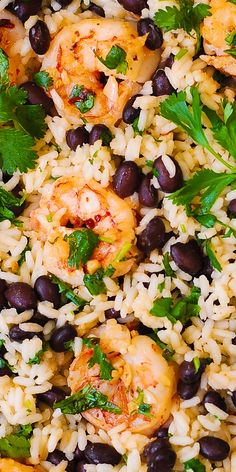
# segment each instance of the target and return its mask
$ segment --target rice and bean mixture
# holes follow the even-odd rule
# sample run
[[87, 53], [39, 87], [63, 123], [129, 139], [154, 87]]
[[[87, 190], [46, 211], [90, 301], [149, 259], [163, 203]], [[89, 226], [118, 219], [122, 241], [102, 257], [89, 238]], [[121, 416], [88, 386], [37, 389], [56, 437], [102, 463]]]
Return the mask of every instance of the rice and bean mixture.
[[236, 59], [236, 0], [95, 0], [14, 0], [0, 0], [0, 179], [0, 471], [19, 472], [211, 472], [236, 472], [236, 254], [236, 112], [235, 93]]

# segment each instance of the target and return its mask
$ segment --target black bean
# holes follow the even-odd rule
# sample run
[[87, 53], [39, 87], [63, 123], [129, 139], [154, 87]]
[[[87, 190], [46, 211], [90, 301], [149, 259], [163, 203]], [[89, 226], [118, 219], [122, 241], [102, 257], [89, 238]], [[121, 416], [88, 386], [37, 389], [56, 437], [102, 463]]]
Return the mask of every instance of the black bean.
[[86, 129], [85, 126], [81, 126], [75, 129], [71, 129], [66, 132], [66, 140], [68, 147], [74, 151], [76, 151], [77, 147], [87, 143], [89, 142], [89, 133]]
[[105, 146], [109, 146], [110, 143], [112, 139], [112, 134], [108, 127], [102, 124], [97, 124], [99, 125], [94, 125], [91, 131], [90, 130], [89, 140], [89, 144], [92, 145], [98, 140], [102, 140], [102, 144]]
[[137, 241], [137, 245], [140, 250], [145, 254], [149, 254], [154, 249], [163, 247], [165, 240], [165, 226], [161, 218], [155, 216], [147, 225], [145, 229], [138, 236]]
[[75, 458], [78, 462], [79, 461], [83, 459], [84, 459], [84, 451], [81, 451], [78, 445], [77, 446], [74, 452], [74, 460]]
[[50, 37], [50, 33], [46, 23], [41, 20], [38, 20], [35, 25], [30, 28], [29, 33], [29, 37], [30, 43], [32, 48], [36, 54], [41, 55], [45, 54], [48, 50], [50, 45], [51, 38]]
[[115, 173], [113, 177], [113, 187], [118, 196], [124, 198], [132, 195], [136, 190], [137, 192], [140, 182], [140, 171], [136, 163], [132, 161], [124, 161], [118, 168]]
[[109, 309], [108, 308], [105, 312], [105, 315], [106, 319], [116, 319], [120, 318], [120, 311], [117, 311], [113, 308]]
[[42, 4], [42, 0], [27, 1], [17, 0], [10, 5], [10, 9], [23, 23], [28, 20], [29, 17], [33, 15], [37, 15], [37, 14], [40, 9]]
[[97, 5], [92, 2], [91, 2], [88, 9], [97, 15], [101, 17], [105, 17], [105, 12], [103, 8]]
[[203, 256], [200, 248], [195, 240], [191, 240], [186, 243], [182, 243], [178, 242], [171, 246], [170, 252], [172, 257], [179, 268], [185, 272], [193, 276], [200, 272], [203, 267]]
[[37, 298], [35, 293], [33, 289], [29, 284], [21, 282], [17, 282], [10, 285], [5, 292], [5, 296], [10, 306], [16, 308], [19, 312], [36, 308], [37, 304]]
[[[11, 207], [11, 209], [17, 218], [21, 213], [22, 213], [26, 206], [26, 202], [25, 201], [19, 206], [15, 206]], [[17, 184], [12, 191], [12, 193], [15, 197], [20, 198], [22, 197], [22, 188], [20, 184]]]
[[168, 438], [168, 428], [162, 427], [160, 428], [156, 431], [154, 435], [158, 438], [163, 439], [161, 438], [166, 439]]
[[140, 322], [137, 328], [138, 333], [141, 335], [146, 335], [153, 334], [153, 330], [150, 328], [146, 326], [142, 323]]
[[156, 454], [149, 459], [148, 463], [147, 472], [170, 472], [172, 471], [176, 461], [176, 453], [172, 450], [174, 449], [164, 449], [164, 448], [159, 450]]
[[184, 383], [189, 384], [194, 383], [200, 379], [202, 372], [202, 370], [201, 365], [197, 372], [193, 361], [183, 361], [179, 368], [179, 377]]
[[235, 345], [236, 345], [236, 335], [232, 340], [232, 344]]
[[7, 304], [7, 302], [4, 294], [7, 288], [7, 284], [5, 280], [1, 279], [0, 280], [0, 310], [4, 308]]
[[145, 19], [140, 19], [137, 24], [138, 35], [142, 36], [148, 34], [147, 37], [145, 44], [147, 48], [151, 50], [155, 50], [161, 47], [163, 42], [163, 37], [161, 29], [156, 27], [153, 20], [149, 18], [143, 18]]
[[236, 217], [236, 198], [232, 200], [229, 203], [228, 207], [228, 211], [231, 217], [234, 218]]
[[208, 391], [204, 396], [202, 402], [204, 406], [206, 403], [211, 403], [213, 404], [222, 410], [226, 412], [227, 410], [226, 402], [225, 401], [223, 397], [216, 391]]
[[119, 2], [125, 10], [129, 11], [138, 15], [141, 15], [141, 13], [144, 8], [148, 8], [147, 0], [118, 0], [118, 4]]
[[83, 460], [84, 461], [81, 461], [76, 464], [74, 472], [86, 472], [85, 466], [87, 463], [87, 462]]
[[66, 351], [66, 348], [65, 343], [70, 342], [68, 341], [73, 341], [77, 334], [76, 329], [71, 325], [67, 324], [55, 330], [52, 335], [50, 341], [51, 348], [56, 352], [62, 352]]
[[167, 439], [165, 438], [159, 438], [153, 441], [152, 441], [146, 445], [143, 451], [143, 456], [147, 459], [152, 456], [153, 456], [158, 452], [163, 449], [167, 449], [168, 450], [170, 449], [170, 445]]
[[132, 124], [136, 118], [138, 118], [141, 111], [141, 109], [139, 108], [134, 108], [133, 105], [137, 97], [141, 96], [139, 95], [135, 95], [129, 99], [124, 107], [123, 111], [122, 116], [123, 121], [128, 124]]
[[162, 69], [165, 69], [163, 68], [167, 67], [171, 69], [174, 63], [174, 56], [175, 58], [174, 54], [171, 53], [160, 65], [159, 67]]
[[200, 380], [196, 382], [191, 384], [187, 384], [185, 383], [181, 380], [179, 380], [177, 386], [177, 392], [180, 397], [184, 400], [187, 400], [192, 398], [193, 397], [194, 397], [198, 390], [200, 385]]
[[25, 331], [21, 329], [18, 325], [16, 325], [9, 329], [9, 335], [11, 340], [14, 341], [21, 343], [22, 342], [26, 339], [31, 339], [35, 336], [42, 338], [41, 337], [41, 333], [31, 332]]
[[170, 175], [162, 159], [162, 157], [157, 158], [154, 162], [153, 167], [158, 170], [158, 174], [157, 178], [162, 191], [167, 192], [165, 193], [170, 193], [174, 192], [179, 189], [183, 186], [183, 176], [182, 171], [177, 161], [172, 158], [173, 157], [168, 156], [174, 164], [176, 169], [174, 177], [170, 177]]
[[57, 387], [51, 387], [53, 388], [43, 393], [37, 394], [37, 399], [42, 402], [45, 403], [50, 406], [53, 406], [53, 404], [61, 401], [65, 399], [66, 395], [64, 391], [61, 388]]
[[65, 7], [71, 4], [73, 0], [57, 0], [57, 4], [58, 3], [63, 7]]
[[41, 314], [40, 312], [36, 311], [35, 312], [32, 317], [31, 316], [30, 322], [38, 324], [41, 326], [45, 326], [45, 325], [49, 320], [46, 316]]
[[228, 457], [230, 450], [230, 448], [227, 442], [219, 438], [211, 436], [205, 436], [198, 441], [200, 445], [200, 451], [201, 455], [211, 461], [222, 461]]
[[51, 116], [58, 116], [58, 114], [54, 104], [53, 100], [48, 96], [43, 88], [36, 85], [34, 82], [29, 81], [24, 83], [20, 86], [28, 93], [28, 100], [29, 104], [34, 105], [42, 105], [46, 113], [47, 114]]
[[175, 90], [172, 86], [169, 80], [164, 71], [160, 69], [155, 72], [155, 73], [152, 78], [152, 82], [153, 94], [155, 96], [169, 95], [175, 92]]
[[211, 262], [208, 256], [204, 256], [203, 259], [203, 267], [201, 271], [201, 275], [205, 275], [205, 276], [210, 282], [212, 281], [212, 277], [213, 268], [211, 264]]
[[6, 376], [11, 377], [14, 375], [13, 371], [6, 365], [2, 367], [0, 367], [0, 377]]
[[84, 451], [85, 458], [91, 463], [96, 464], [102, 464], [102, 463], [106, 464], [117, 465], [121, 460], [121, 454], [117, 452], [115, 448], [107, 444], [99, 443], [91, 443], [86, 446], [86, 447]]
[[46, 460], [50, 462], [54, 465], [57, 465], [63, 461], [66, 461], [67, 459], [65, 455], [61, 450], [57, 449], [53, 450], [55, 451], [49, 453]]
[[139, 203], [147, 207], [157, 207], [158, 203], [158, 193], [154, 186], [151, 183], [152, 177], [153, 179], [153, 174], [151, 173], [143, 177], [139, 189]]
[[236, 391], [234, 391], [233, 390], [232, 395], [231, 399], [232, 397], [232, 401], [235, 407], [236, 407]]
[[34, 289], [36, 293], [39, 300], [42, 301], [47, 301], [51, 302], [54, 306], [55, 308], [59, 308], [60, 304], [60, 295], [59, 290], [57, 285], [52, 282], [49, 276], [44, 275], [37, 278], [35, 282]]

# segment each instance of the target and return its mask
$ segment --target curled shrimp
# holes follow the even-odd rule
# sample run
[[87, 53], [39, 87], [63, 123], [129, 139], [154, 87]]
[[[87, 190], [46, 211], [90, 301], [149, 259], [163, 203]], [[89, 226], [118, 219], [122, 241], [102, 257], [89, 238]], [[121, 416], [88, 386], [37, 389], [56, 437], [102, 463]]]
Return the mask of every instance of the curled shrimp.
[[[106, 269], [111, 263], [116, 270], [115, 275], [122, 275], [130, 270], [134, 261], [133, 255], [137, 254], [134, 247], [135, 235], [135, 219], [132, 211], [127, 202], [118, 197], [110, 188], [103, 189], [100, 184], [93, 180], [87, 182], [81, 177], [62, 177], [55, 182], [46, 196], [41, 199], [39, 208], [31, 213], [32, 228], [40, 231], [42, 239], [46, 240], [44, 252], [44, 264], [49, 272], [74, 285], [81, 283], [81, 271], [68, 267], [69, 245], [63, 238], [83, 226], [91, 229], [99, 236], [100, 240], [93, 253], [92, 258], [87, 264], [86, 270], [93, 272], [101, 266]], [[126, 248], [124, 256], [126, 260], [119, 261], [119, 253]]]
[[20, 463], [12, 459], [0, 459], [0, 472], [7, 472], [5, 471], [12, 472], [42, 472], [42, 468], [40, 467], [32, 466], [28, 466]]
[[[127, 327], [117, 324], [115, 320], [110, 320], [105, 324], [93, 330], [93, 334], [98, 338], [100, 347], [113, 367], [112, 380], [100, 380], [100, 368], [97, 363], [89, 369], [88, 364], [93, 354], [93, 350], [85, 345], [81, 353], [73, 362], [70, 368], [68, 383], [73, 393], [78, 392], [87, 385], [90, 385], [107, 396], [109, 401], [118, 406], [121, 410], [120, 415], [94, 408], [82, 414], [92, 424], [107, 431], [120, 424], [124, 425], [124, 429], [137, 433], [150, 435], [168, 419], [172, 404], [172, 400], [175, 390], [175, 376], [173, 367], [162, 357], [161, 350], [149, 336], [137, 335], [132, 338]], [[146, 404], [146, 411], [139, 408], [141, 404]]]
[[204, 41], [204, 49], [207, 55], [202, 55], [201, 57], [207, 64], [211, 65], [225, 73], [236, 77], [236, 59], [224, 51], [231, 49], [227, 44], [226, 39], [230, 33], [235, 32], [236, 24], [236, 5], [225, 0], [211, 0], [210, 3], [212, 15], [204, 19], [203, 25], [201, 31]]
[[20, 55], [14, 51], [15, 43], [21, 39], [23, 39], [25, 35], [25, 31], [23, 26], [19, 19], [8, 11], [4, 10], [0, 14], [0, 48], [2, 48], [9, 58], [9, 77], [11, 83], [19, 83], [24, 72], [23, 69], [23, 64], [22, 66]]
[[[80, 19], [78, 23], [63, 28], [55, 37], [48, 52], [43, 58], [42, 69], [47, 70], [54, 80], [53, 87], [62, 99], [65, 107], [59, 112], [65, 115], [76, 125], [82, 116], [90, 123], [103, 123], [109, 126], [114, 124], [121, 116], [124, 105], [128, 99], [140, 89], [140, 84], [148, 80], [156, 69], [160, 59], [160, 51], [153, 52], [145, 47], [146, 36], [139, 37], [134, 24], [123, 20], [96, 18]], [[101, 62], [98, 57], [105, 59], [111, 48], [117, 46], [122, 49], [125, 56], [125, 68], [120, 72], [115, 69], [110, 69]], [[94, 102], [91, 108], [81, 114], [76, 106], [76, 98], [70, 98], [74, 86], [82, 87], [81, 95], [79, 100], [94, 96]]]

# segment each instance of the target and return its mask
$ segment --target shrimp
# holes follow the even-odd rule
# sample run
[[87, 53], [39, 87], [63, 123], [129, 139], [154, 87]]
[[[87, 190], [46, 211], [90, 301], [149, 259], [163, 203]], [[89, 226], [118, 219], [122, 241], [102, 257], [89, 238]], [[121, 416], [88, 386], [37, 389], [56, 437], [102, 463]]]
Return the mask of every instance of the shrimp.
[[[100, 347], [113, 367], [112, 380], [100, 380], [100, 368], [98, 364], [89, 369], [88, 363], [93, 354], [93, 350], [85, 345], [81, 353], [73, 362], [70, 368], [68, 383], [73, 393], [78, 392], [87, 385], [90, 385], [107, 396], [109, 401], [118, 406], [121, 410], [120, 414], [111, 413], [95, 408], [83, 413], [84, 417], [92, 424], [107, 431], [120, 424], [124, 425], [124, 429], [129, 430], [134, 433], [152, 435], [155, 430], [165, 423], [169, 416], [172, 404], [172, 399], [175, 392], [175, 376], [173, 367], [162, 357], [161, 350], [152, 339], [144, 335], [137, 335], [132, 338], [127, 327], [120, 325], [115, 320], [111, 320], [92, 331], [93, 335], [98, 338]], [[147, 415], [141, 413], [142, 409], [138, 410], [141, 403], [146, 405]]]
[[24, 28], [22, 24], [18, 18], [9, 12], [4, 9], [0, 14], [0, 46], [9, 57], [9, 77], [11, 83], [19, 83], [24, 73], [24, 69], [21, 60], [20, 55], [14, 51], [14, 46], [17, 41], [24, 38], [25, 34]]
[[12, 459], [0, 459], [0, 472], [41, 472], [39, 471], [43, 472], [43, 469], [40, 467], [34, 466], [28, 466], [20, 463]]
[[[56, 36], [52, 42], [49, 51], [45, 55], [42, 64], [42, 69], [47, 71], [53, 79], [53, 88], [64, 102], [64, 108], [59, 110], [61, 114], [66, 116], [74, 124], [80, 123], [81, 115], [90, 123], [101, 123], [112, 126], [121, 116], [124, 105], [131, 96], [139, 91], [140, 85], [150, 78], [156, 69], [160, 59], [160, 51], [151, 51], [145, 47], [146, 36], [139, 37], [133, 22], [121, 20], [94, 18], [89, 19], [81, 19], [78, 23], [63, 28]], [[119, 52], [123, 52], [123, 68], [122, 73], [115, 69], [107, 68], [98, 58], [105, 59], [111, 48], [119, 46]], [[92, 95], [92, 101], [85, 112], [80, 112], [76, 104], [89, 98], [91, 100]], [[76, 86], [80, 88], [79, 98], [72, 98], [72, 91]]]
[[[77, 285], [81, 283], [83, 271], [68, 267], [69, 245], [63, 238], [85, 225], [98, 235], [100, 240], [92, 255], [92, 259], [87, 263], [86, 270], [93, 273], [100, 266], [106, 268], [111, 264], [116, 269], [115, 276], [122, 275], [130, 270], [133, 264], [136, 251], [134, 247], [135, 237], [135, 219], [132, 211], [127, 202], [118, 197], [110, 188], [103, 189], [100, 184], [93, 180], [87, 182], [81, 177], [62, 177], [55, 182], [45, 197], [41, 199], [39, 208], [31, 213], [32, 228], [40, 232], [42, 239], [46, 240], [44, 252], [44, 264], [47, 270], [72, 285]], [[119, 261], [119, 253], [126, 248], [125, 253], [121, 259], [125, 256], [126, 260]], [[60, 216], [59, 220], [55, 217], [59, 211]]]
[[229, 47], [226, 42], [226, 38], [230, 33], [235, 32], [236, 26], [236, 5], [225, 0], [211, 0], [210, 2], [212, 15], [205, 18], [203, 24], [201, 32], [204, 40], [204, 49], [207, 55], [202, 55], [201, 59], [209, 65], [211, 65], [223, 72], [232, 76], [236, 76], [236, 59], [225, 52]]

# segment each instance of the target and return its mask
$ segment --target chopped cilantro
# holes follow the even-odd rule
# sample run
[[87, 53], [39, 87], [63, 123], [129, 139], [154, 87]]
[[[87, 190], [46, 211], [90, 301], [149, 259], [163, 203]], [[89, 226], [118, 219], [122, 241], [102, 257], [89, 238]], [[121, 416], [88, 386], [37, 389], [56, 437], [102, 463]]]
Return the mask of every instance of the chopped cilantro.
[[119, 262], [123, 260], [124, 260], [124, 259], [126, 255], [129, 251], [131, 247], [131, 243], [127, 242], [128, 243], [124, 243], [124, 244], [118, 252], [114, 260], [115, 263]]
[[209, 257], [212, 267], [215, 269], [219, 272], [223, 271], [222, 270], [222, 267], [218, 260], [217, 259], [215, 254], [211, 246], [210, 240], [206, 240], [205, 245], [206, 252], [208, 257]]
[[175, 350], [170, 346], [159, 339], [157, 332], [153, 331], [154, 332], [148, 335], [148, 336], [155, 341], [155, 343], [163, 350], [162, 355], [167, 361], [171, 361], [173, 358], [174, 353], [175, 355]]
[[85, 274], [83, 280], [86, 287], [93, 296], [94, 296], [98, 295], [102, 293], [106, 293], [106, 287], [103, 281], [104, 273], [103, 269], [99, 269], [93, 274]]
[[11, 221], [15, 222], [15, 215], [11, 208], [21, 206], [24, 200], [24, 196], [23, 198], [18, 198], [13, 195], [13, 193], [7, 191], [2, 187], [0, 187], [0, 221], [6, 220], [7, 219]]
[[73, 352], [74, 348], [74, 340], [71, 340], [64, 343], [65, 350], [66, 349], [68, 351], [69, 351]]
[[60, 293], [64, 294], [65, 297], [76, 305], [77, 305], [78, 308], [81, 308], [85, 306], [87, 302], [75, 294], [75, 293], [69, 285], [60, 279], [55, 276], [56, 275], [51, 275], [51, 281], [58, 286], [59, 290]]
[[206, 469], [204, 465], [197, 459], [191, 459], [191, 460], [184, 462], [184, 470], [186, 471], [190, 471], [190, 470], [194, 472], [206, 472]]
[[104, 65], [109, 69], [116, 69], [116, 73], [126, 74], [128, 66], [128, 64], [126, 60], [126, 53], [122, 48], [117, 45], [113, 45], [109, 52], [108, 53], [105, 59], [97, 55], [96, 56], [100, 61]]
[[166, 317], [174, 324], [179, 320], [184, 326], [189, 319], [199, 314], [200, 308], [198, 304], [198, 300], [201, 292], [198, 287], [193, 287], [189, 295], [177, 301], [176, 303], [169, 297], [155, 300], [152, 308], [150, 311], [151, 314], [158, 317]]
[[105, 354], [104, 354], [99, 345], [96, 338], [95, 339], [91, 338], [84, 338], [83, 341], [84, 344], [93, 349], [93, 354], [91, 358], [88, 363], [88, 367], [91, 368], [96, 364], [98, 364], [100, 368], [100, 375], [101, 379], [106, 380], [111, 380], [112, 378], [111, 373], [113, 369], [113, 367], [111, 363], [107, 361]]
[[65, 237], [65, 239], [69, 244], [70, 252], [68, 262], [69, 267], [73, 267], [80, 268], [81, 263], [84, 264], [89, 260], [92, 255], [94, 250], [98, 244], [99, 240], [98, 236], [90, 229], [82, 228], [81, 230], [77, 230], [73, 232], [68, 236]]
[[0, 91], [1, 91], [8, 86], [9, 82], [8, 70], [9, 68], [9, 61], [8, 57], [5, 52], [1, 47], [0, 50]]
[[139, 118], [140, 117], [136, 117], [135, 120], [134, 120], [132, 125], [135, 135], [142, 135], [143, 133], [144, 132], [140, 130], [138, 126]]
[[54, 404], [53, 408], [60, 408], [63, 414], [77, 414], [88, 410], [94, 408], [96, 408], [116, 414], [121, 414], [122, 410], [116, 405], [108, 401], [108, 397], [89, 385], [88, 385], [80, 391], [72, 395], [64, 400]]
[[163, 282], [158, 284], [158, 289], [161, 294], [165, 288], [165, 281], [163, 281]]
[[199, 358], [198, 357], [194, 357], [193, 362], [195, 370], [196, 375], [197, 374], [201, 366], [201, 363]]
[[91, 109], [93, 108], [95, 100], [95, 93], [90, 90], [86, 89], [83, 85], [79, 86], [80, 85], [75, 85], [72, 90], [69, 99], [70, 103], [73, 103], [79, 111], [83, 114], [87, 112]]
[[30, 457], [30, 444], [29, 440], [25, 435], [20, 432], [18, 433], [9, 435], [0, 439], [0, 453], [1, 457], [7, 457], [13, 459], [22, 459]]
[[167, 276], [174, 277], [172, 278], [176, 277], [175, 272], [171, 267], [170, 264], [170, 257], [169, 253], [165, 253], [163, 256], [163, 264], [165, 272], [165, 275]]
[[45, 343], [42, 348], [42, 349], [37, 352], [34, 357], [29, 359], [27, 363], [29, 365], [33, 365], [40, 364], [41, 361], [44, 354], [48, 349], [48, 345], [49, 344]]
[[47, 71], [41, 71], [34, 74], [34, 81], [37, 86], [45, 88], [47, 91], [53, 84], [53, 80], [52, 78]]

